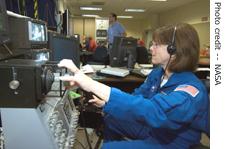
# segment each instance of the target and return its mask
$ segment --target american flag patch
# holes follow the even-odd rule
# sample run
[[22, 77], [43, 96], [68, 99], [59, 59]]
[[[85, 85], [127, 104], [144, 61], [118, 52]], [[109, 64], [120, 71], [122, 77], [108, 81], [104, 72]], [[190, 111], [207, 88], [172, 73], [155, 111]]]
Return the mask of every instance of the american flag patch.
[[193, 86], [189, 85], [180, 85], [173, 91], [183, 91], [189, 94], [194, 97], [199, 93], [199, 90]]

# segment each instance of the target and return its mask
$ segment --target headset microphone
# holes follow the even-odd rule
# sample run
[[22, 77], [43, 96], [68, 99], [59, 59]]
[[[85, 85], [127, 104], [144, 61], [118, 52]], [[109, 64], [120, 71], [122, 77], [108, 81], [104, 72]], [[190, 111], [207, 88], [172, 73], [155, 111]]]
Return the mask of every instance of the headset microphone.
[[176, 27], [175, 25], [172, 38], [172, 42], [168, 45], [167, 50], [170, 55], [171, 55], [175, 54], [176, 50], [175, 39], [176, 31]]
[[175, 39], [176, 31], [176, 27], [175, 25], [174, 29], [171, 43], [168, 45], [167, 50], [167, 51], [170, 55], [170, 57], [165, 67], [162, 77], [160, 81], [159, 86], [157, 86], [157, 89], [161, 87], [160, 86], [162, 82], [163, 81], [166, 74], [166, 72], [168, 68], [169, 64], [171, 60], [171, 57], [174, 53], [175, 55], [176, 50]]

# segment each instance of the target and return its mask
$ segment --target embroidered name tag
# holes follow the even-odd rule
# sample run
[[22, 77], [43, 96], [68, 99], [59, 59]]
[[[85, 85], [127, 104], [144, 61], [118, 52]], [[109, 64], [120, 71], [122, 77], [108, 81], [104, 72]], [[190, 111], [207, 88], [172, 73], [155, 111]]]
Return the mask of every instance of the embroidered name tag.
[[183, 91], [189, 94], [194, 97], [199, 93], [199, 90], [193, 86], [189, 85], [180, 85], [173, 91]]

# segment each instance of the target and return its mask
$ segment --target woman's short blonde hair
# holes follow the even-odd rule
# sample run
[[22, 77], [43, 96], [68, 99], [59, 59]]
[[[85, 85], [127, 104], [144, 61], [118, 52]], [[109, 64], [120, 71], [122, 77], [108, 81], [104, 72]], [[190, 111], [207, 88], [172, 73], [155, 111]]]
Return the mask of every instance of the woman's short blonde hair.
[[[158, 28], [153, 33], [152, 40], [158, 44], [172, 44], [172, 39], [174, 35], [174, 46], [176, 46], [175, 56], [173, 60], [169, 63], [168, 70], [172, 72], [193, 71], [195, 71], [198, 65], [199, 55], [200, 46], [199, 41], [199, 37], [197, 32], [194, 28], [194, 27], [189, 24], [185, 23], [179, 23], [175, 25], [170, 25]], [[176, 30], [174, 33], [175, 28], [176, 26]]]

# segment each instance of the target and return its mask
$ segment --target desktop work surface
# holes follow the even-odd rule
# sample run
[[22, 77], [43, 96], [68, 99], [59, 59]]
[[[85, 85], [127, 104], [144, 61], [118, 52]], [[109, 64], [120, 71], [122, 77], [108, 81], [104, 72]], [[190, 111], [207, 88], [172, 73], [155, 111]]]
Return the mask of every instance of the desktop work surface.
[[92, 75], [90, 75], [93, 79], [98, 80], [98, 81], [111, 87], [115, 87], [120, 89], [126, 92], [130, 92], [129, 93], [133, 92], [133, 90], [141, 85], [145, 80], [145, 78], [136, 76], [131, 74], [125, 77], [121, 77], [107, 76], [101, 77], [98, 79], [96, 79], [96, 74]]

